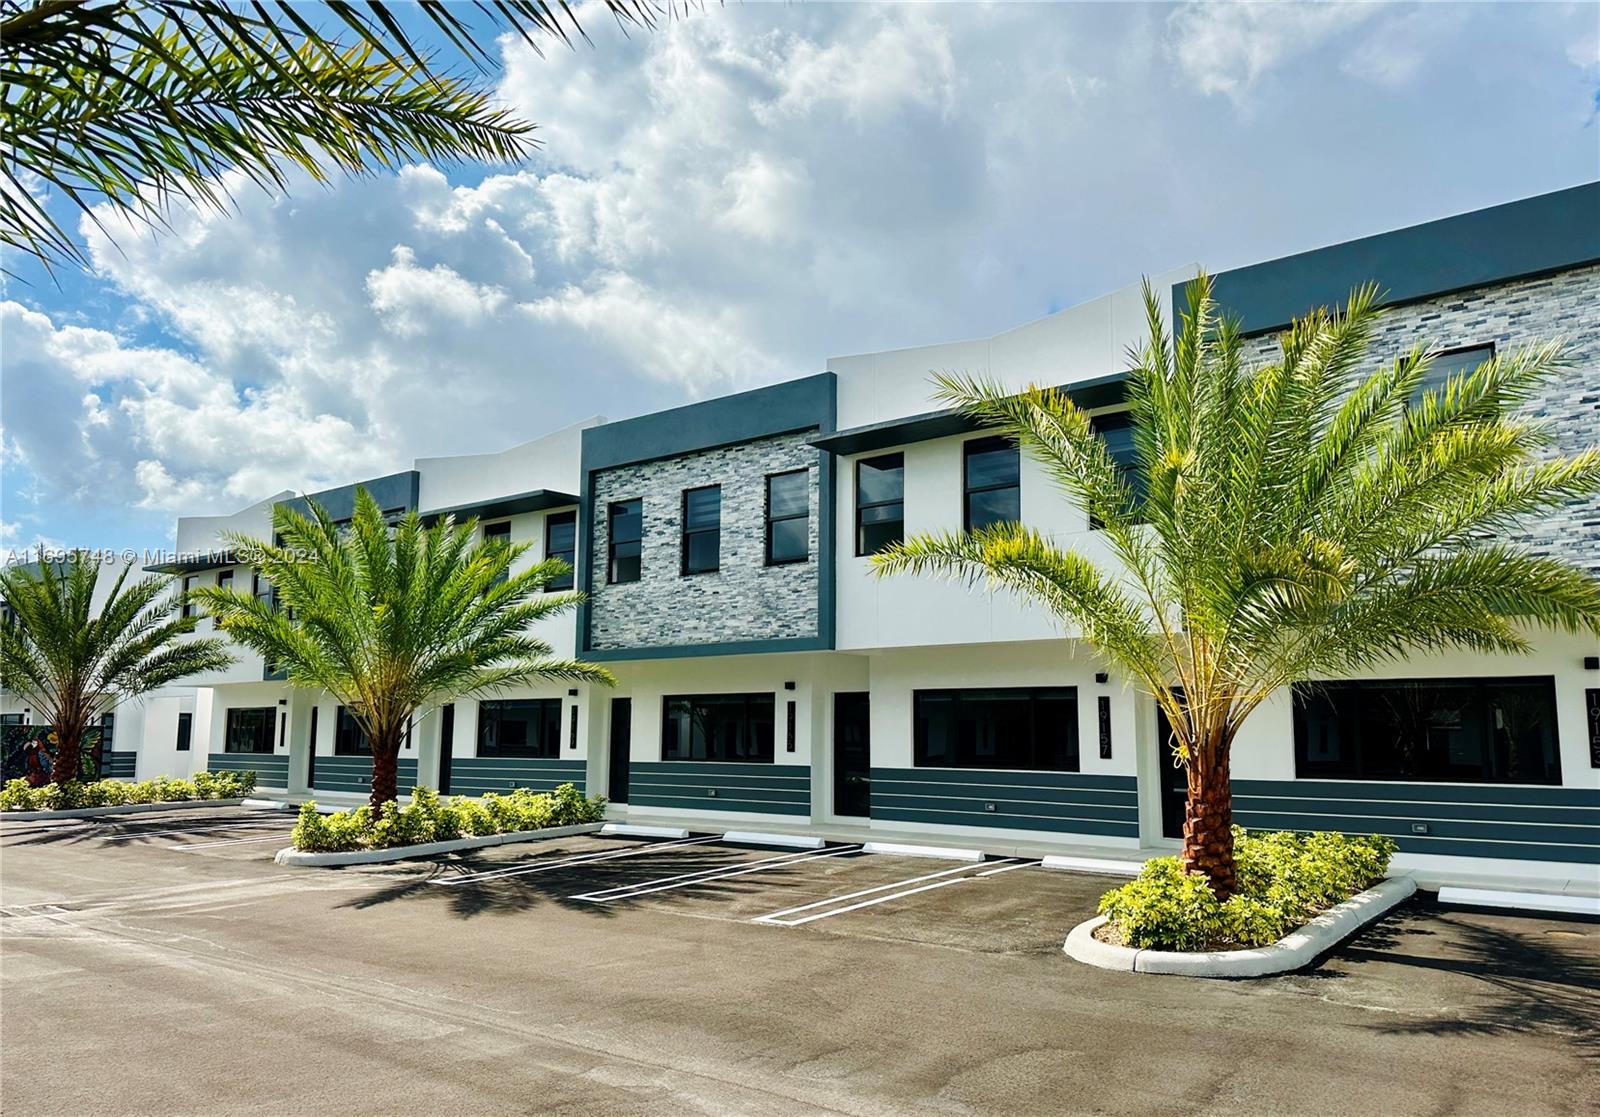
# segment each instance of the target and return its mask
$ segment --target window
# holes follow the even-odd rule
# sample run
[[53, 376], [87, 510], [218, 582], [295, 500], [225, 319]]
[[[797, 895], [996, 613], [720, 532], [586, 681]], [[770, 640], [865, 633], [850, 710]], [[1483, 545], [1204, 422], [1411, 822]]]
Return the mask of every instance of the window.
[[770, 693], [666, 696], [663, 701], [662, 754], [664, 760], [683, 760], [770, 763], [774, 760], [774, 695]]
[[252, 573], [252, 594], [255, 599], [273, 609], [276, 609], [276, 592], [270, 581], [257, 573]]
[[857, 462], [856, 555], [861, 556], [875, 554], [890, 544], [902, 540], [904, 533], [903, 499], [904, 487], [904, 469], [903, 454], [895, 453]]
[[[224, 591], [231, 591], [233, 587], [234, 570], [230, 569], [218, 571], [216, 578], [216, 584], [218, 589]], [[218, 622], [214, 617], [212, 623], [212, 627], [216, 629]]]
[[1296, 777], [1393, 781], [1561, 784], [1554, 684], [1552, 677], [1520, 678], [1380, 680], [1302, 684], [1293, 688]]
[[765, 561], [768, 566], [808, 561], [809, 554], [809, 470], [802, 469], [768, 476], [766, 480], [766, 528]]
[[197, 608], [190, 598], [191, 593], [195, 587], [196, 578], [192, 576], [184, 576], [181, 583], [181, 616], [186, 618], [196, 616]]
[[[1133, 434], [1133, 419], [1131, 411], [1124, 411], [1092, 416], [1090, 420], [1091, 431], [1101, 439], [1115, 464], [1119, 475], [1130, 487], [1132, 504], [1136, 507], [1143, 497], [1146, 480], [1139, 468]], [[1090, 525], [1092, 529], [1102, 526], [1098, 519], [1091, 516]]]
[[1426, 392], [1442, 390], [1451, 378], [1471, 373], [1484, 362], [1495, 356], [1495, 346], [1491, 343], [1483, 345], [1464, 347], [1436, 354], [1433, 358], [1424, 376], [1412, 393], [1407, 406], [1416, 406]]
[[[484, 524], [481, 529], [482, 538], [484, 543], [508, 546], [511, 540], [511, 526], [509, 521], [501, 521], [494, 523]], [[494, 580], [494, 585], [507, 581], [508, 571], [502, 571]]]
[[641, 576], [642, 499], [611, 503], [608, 509], [609, 534], [608, 581], [613, 584], [639, 581]]
[[914, 765], [928, 767], [1079, 771], [1076, 688], [1070, 687], [941, 690], [914, 691]]
[[484, 757], [558, 758], [560, 754], [561, 714], [561, 700], [556, 698], [483, 701], [479, 705], [477, 756]]
[[273, 752], [275, 711], [274, 707], [232, 708], [227, 710], [224, 744], [224, 751], [230, 753], [250, 753], [267, 754]]
[[1002, 436], [968, 440], [963, 446], [964, 530], [971, 531], [995, 524], [1020, 522], [1020, 456], [1016, 444]]
[[551, 580], [546, 587], [547, 591], [570, 590], [574, 588], [574, 575], [576, 536], [576, 511], [549, 513], [545, 519], [545, 559], [558, 559], [566, 563], [569, 569], [565, 574]]
[[193, 717], [192, 713], [182, 712], [178, 714], [176, 742], [176, 751], [190, 751], [192, 740], [192, 723]]
[[683, 496], [682, 521], [683, 525], [681, 574], [686, 575], [713, 572], [719, 569], [721, 495], [720, 486], [715, 485], [684, 491]]
[[335, 756], [355, 756], [372, 755], [372, 750], [370, 740], [358, 721], [346, 706], [340, 705], [336, 712], [334, 750]]
[[100, 747], [102, 751], [111, 751], [113, 747], [115, 726], [115, 713], [107, 713], [101, 716], [100, 729]]

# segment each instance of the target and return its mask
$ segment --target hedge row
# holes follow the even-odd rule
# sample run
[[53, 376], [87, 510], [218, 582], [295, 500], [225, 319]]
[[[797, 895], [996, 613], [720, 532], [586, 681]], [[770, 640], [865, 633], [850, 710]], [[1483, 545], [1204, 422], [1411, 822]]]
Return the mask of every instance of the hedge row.
[[416, 787], [407, 806], [391, 800], [376, 815], [369, 806], [325, 815], [318, 812], [314, 802], [303, 803], [291, 837], [294, 849], [304, 852], [339, 852], [400, 847], [461, 838], [597, 822], [604, 818], [604, 797], [587, 798], [569, 782], [546, 794], [520, 788], [505, 795], [489, 793], [478, 799], [462, 797], [441, 800], [435, 789]]
[[121, 805], [242, 798], [252, 793], [256, 783], [256, 773], [252, 771], [200, 771], [190, 779], [159, 778], [135, 782], [107, 779], [89, 782], [72, 782], [31, 787], [24, 778], [9, 780], [0, 791], [0, 811], [62, 810]]

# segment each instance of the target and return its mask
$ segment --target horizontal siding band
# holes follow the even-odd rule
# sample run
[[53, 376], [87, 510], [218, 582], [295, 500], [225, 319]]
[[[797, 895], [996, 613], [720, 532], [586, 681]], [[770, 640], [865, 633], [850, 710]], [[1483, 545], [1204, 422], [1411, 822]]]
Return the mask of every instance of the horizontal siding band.
[[695, 798], [640, 793], [630, 786], [629, 805], [633, 807], [656, 807], [673, 809], [717, 810], [807, 816], [811, 813], [809, 802], [800, 803], [735, 799], [723, 796]]
[[[1122, 821], [1137, 820], [1137, 805], [1129, 806], [1083, 803], [1067, 800], [1022, 800], [991, 796], [906, 795], [873, 787], [871, 791], [871, 805], [874, 812], [883, 807], [913, 810], [926, 808], [971, 810], [982, 814], [1003, 813], [1049, 817], [1071, 816], [1080, 818]], [[987, 811], [984, 805], [993, 803], [995, 811]]]
[[503, 793], [519, 788], [537, 792], [549, 792], [564, 784], [571, 783], [580, 790], [586, 790], [587, 761], [549, 758], [452, 757], [450, 780], [450, 793], [477, 797], [490, 792]]
[[513, 774], [536, 774], [542, 776], [569, 775], [583, 775], [588, 767], [584, 761], [482, 758], [451, 758], [451, 775], [458, 773]]
[[1448, 820], [1468, 820], [1485, 823], [1519, 823], [1584, 825], [1600, 827], [1600, 812], [1592, 808], [1573, 806], [1532, 806], [1466, 803], [1457, 804], [1392, 800], [1358, 800], [1280, 796], [1234, 795], [1235, 810], [1259, 813], [1290, 813], [1297, 812], [1339, 814], [1355, 817], [1402, 817], [1417, 821]]
[[[685, 798], [700, 798], [733, 797], [753, 801], [809, 803], [810, 797], [808, 790], [738, 787], [710, 784], [694, 787], [656, 784], [651, 782], [630, 779], [629, 790], [631, 797], [643, 794]], [[716, 790], [716, 796], [709, 795], [709, 790]]]
[[102, 756], [100, 776], [104, 778], [129, 779], [135, 775], [137, 764], [137, 753], [112, 751]]
[[761, 775], [724, 776], [711, 774], [669, 773], [654, 769], [642, 770], [630, 767], [629, 782], [646, 781], [664, 786], [693, 787], [709, 785], [737, 787], [788, 788], [804, 794], [811, 784], [809, 778], [784, 778]]
[[695, 761], [630, 762], [630, 776], [642, 773], [657, 773], [668, 776], [675, 775], [703, 777], [737, 777], [762, 776], [770, 778], [791, 779], [810, 782], [810, 766], [760, 762], [738, 763]]
[[1030, 815], [1004, 815], [996, 813], [924, 808], [918, 809], [880, 808], [874, 798], [870, 816], [875, 820], [907, 822], [925, 824], [979, 826], [1020, 830], [1049, 831], [1055, 833], [1076, 833], [1137, 838], [1138, 834], [1137, 821], [1123, 822], [1087, 819], [1053, 818]]
[[258, 786], [287, 788], [289, 756], [285, 754], [216, 753], [207, 754], [207, 769], [213, 771], [256, 771]]
[[990, 799], [1002, 798], [1010, 801], [1045, 803], [1074, 802], [1122, 810], [1137, 810], [1137, 793], [1066, 787], [1038, 787], [1004, 784], [957, 784], [899, 780], [883, 780], [873, 779], [874, 789], [884, 789], [886, 793], [940, 797], [979, 797]]
[[1513, 805], [1574, 806], [1600, 809], [1600, 789], [1574, 788], [1524, 784], [1432, 784], [1401, 781], [1343, 781], [1300, 779], [1296, 780], [1234, 780], [1231, 786], [1235, 796], [1262, 796], [1280, 798], [1313, 798], [1358, 799], [1465, 804], [1472, 803]]
[[[370, 756], [318, 756], [315, 761], [313, 791], [354, 792], [367, 792], [371, 789], [372, 763]], [[406, 794], [417, 785], [418, 761], [411, 758], [400, 758], [397, 762], [397, 785], [401, 794]]]
[[1600, 828], [1539, 825], [1508, 822], [1500, 823], [1445, 819], [1427, 821], [1430, 831], [1429, 835], [1413, 835], [1410, 829], [1410, 823], [1426, 821], [1403, 816], [1390, 818], [1333, 814], [1283, 813], [1266, 813], [1236, 810], [1234, 816], [1238, 824], [1255, 829], [1333, 830], [1349, 833], [1377, 834], [1395, 837], [1447, 837], [1479, 840], [1559, 843], [1590, 847], [1600, 862]]
[[975, 783], [986, 785], [1026, 785], [1046, 787], [1067, 787], [1136, 793], [1137, 782], [1134, 776], [1032, 770], [919, 767], [908, 768], [871, 768], [871, 779], [888, 781], [905, 780], [920, 782]]
[[[1468, 837], [1461, 838], [1436, 835], [1414, 835], [1408, 834], [1392, 835], [1401, 853], [1449, 856], [1594, 864], [1600, 855], [1600, 850], [1590, 845], [1534, 841], [1492, 840]], [[1269, 826], [1245, 821], [1236, 816], [1236, 821], [1250, 828], [1273, 829], [1315, 829], [1300, 822]]]

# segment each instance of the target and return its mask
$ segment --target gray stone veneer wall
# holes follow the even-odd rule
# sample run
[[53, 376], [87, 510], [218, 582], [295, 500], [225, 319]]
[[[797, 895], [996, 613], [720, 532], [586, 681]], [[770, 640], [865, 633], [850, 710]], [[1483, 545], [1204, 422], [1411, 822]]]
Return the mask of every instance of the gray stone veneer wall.
[[[1554, 380], [1532, 410], [1546, 420], [1556, 450], [1569, 454], [1600, 443], [1600, 266], [1587, 266], [1540, 277], [1487, 286], [1416, 302], [1387, 311], [1371, 351], [1374, 358], [1390, 361], [1421, 340], [1445, 350], [1493, 342], [1502, 356], [1527, 343], [1564, 338], [1571, 365]], [[1590, 498], [1546, 516], [1518, 538], [1538, 553], [1560, 555], [1600, 574], [1600, 498]], [[1275, 334], [1253, 339], [1257, 358], [1276, 359], [1279, 352]]]
[[[594, 473], [591, 555], [590, 644], [595, 651], [818, 636], [819, 589], [818, 532], [819, 528], [818, 452], [804, 441], [815, 432], [809, 430]], [[809, 559], [805, 563], [765, 566], [766, 475], [809, 467]], [[686, 577], [681, 574], [682, 495], [684, 490], [712, 484], [722, 485], [720, 570]], [[610, 503], [638, 498], [643, 500], [642, 575], [638, 583], [606, 584]]]

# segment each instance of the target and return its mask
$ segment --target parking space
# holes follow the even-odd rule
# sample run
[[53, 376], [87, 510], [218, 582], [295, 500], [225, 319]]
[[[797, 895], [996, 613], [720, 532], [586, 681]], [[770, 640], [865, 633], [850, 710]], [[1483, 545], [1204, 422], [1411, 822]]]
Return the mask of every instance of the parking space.
[[0, 827], [0, 841], [7, 845], [79, 843], [107, 849], [143, 847], [168, 851], [247, 859], [270, 858], [288, 843], [295, 819], [291, 813], [223, 805], [216, 808], [180, 809], [108, 817], [27, 823], [8, 823]]

